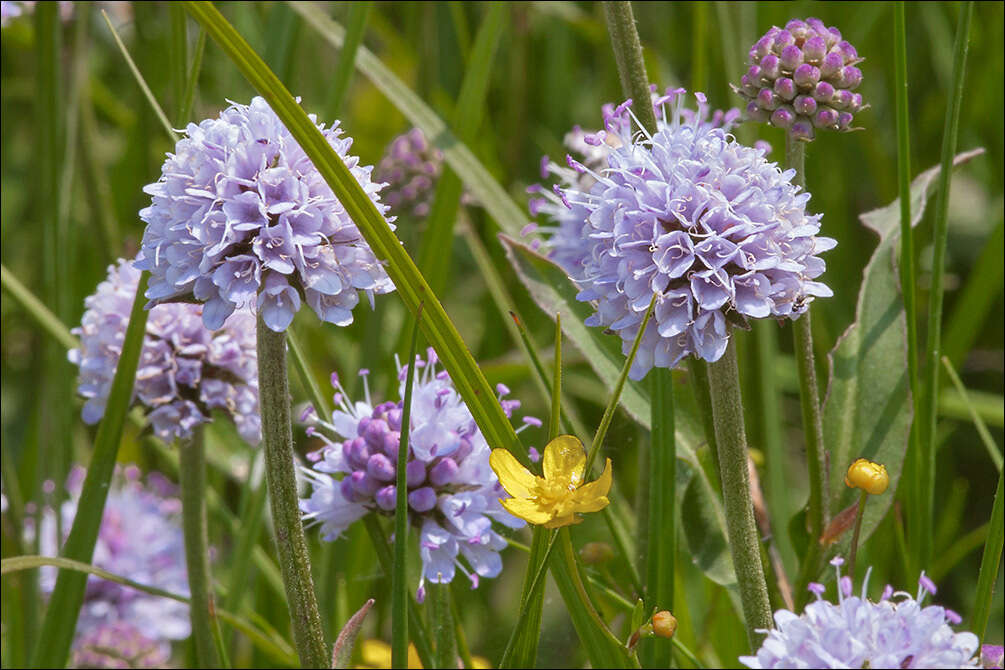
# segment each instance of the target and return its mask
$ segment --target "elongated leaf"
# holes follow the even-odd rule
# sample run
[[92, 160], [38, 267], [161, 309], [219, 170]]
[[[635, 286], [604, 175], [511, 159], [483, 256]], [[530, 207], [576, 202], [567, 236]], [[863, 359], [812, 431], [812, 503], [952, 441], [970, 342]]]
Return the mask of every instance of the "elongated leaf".
[[349, 668], [354, 644], [358, 636], [365, 618], [375, 601], [371, 598], [349, 619], [336, 638], [333, 649], [332, 669]]
[[[86, 563], [60, 557], [32, 556], [17, 556], [0, 561], [0, 574], [4, 574], [47, 566], [57, 567], [64, 571], [71, 571], [82, 574], [84, 580], [88, 574], [144, 592], [148, 594], [190, 604], [190, 598], [152, 586], [146, 585]], [[280, 637], [259, 630], [254, 624], [226, 610], [216, 609], [215, 615], [246, 635], [253, 643], [274, 661], [285, 666], [296, 666], [297, 658], [292, 648]]]
[[362, 41], [373, 4], [372, 0], [363, 0], [349, 4], [348, 28], [345, 47], [341, 50], [332, 83], [326, 108], [328, 118], [338, 118], [339, 112], [346, 96], [354, 69], [358, 49]]
[[425, 304], [422, 326], [423, 334], [433, 347], [490, 445], [507, 448], [521, 461], [527, 461], [518, 438], [481, 371], [440, 303], [383, 217], [352, 175], [343, 161], [285, 87], [212, 4], [208, 2], [186, 2], [186, 8], [204, 27], [245, 76], [270, 104], [337, 196], [377, 257], [384, 262], [388, 274], [409, 311], [416, 314], [421, 304]]
[[976, 591], [976, 601], [973, 611], [971, 625], [983, 644], [986, 631], [994, 590], [994, 584], [997, 576], [1005, 539], [1005, 503], [1003, 489], [1003, 473], [999, 471], [999, 477], [993, 505], [988, 538], [983, 552]]
[[[865, 541], [888, 510], [901, 475], [912, 414], [908, 385], [906, 355], [906, 327], [895, 259], [899, 241], [899, 200], [887, 206], [862, 215], [861, 222], [880, 236], [879, 244], [865, 268], [853, 323], [839, 339], [829, 358], [831, 371], [823, 418], [826, 444], [830, 454], [831, 512], [836, 513], [851, 504], [856, 494], [843, 483], [846, 469], [855, 458], [864, 457], [884, 464], [890, 475], [891, 485], [888, 493], [870, 501], [865, 510], [861, 542]], [[936, 166], [918, 176], [912, 184], [912, 226], [921, 220], [929, 194], [940, 168]], [[977, 150], [958, 155], [954, 164], [962, 164], [984, 151]], [[846, 552], [850, 538], [846, 536], [833, 546], [839, 554]]]
[[[70, 533], [61, 553], [66, 558], [84, 563], [91, 561], [115, 464], [125, 419], [131, 400], [136, 371], [144, 337], [148, 312], [142, 308], [149, 274], [143, 271], [140, 278], [104, 415], [97, 432], [93, 453], [82, 489], [77, 512]], [[86, 575], [64, 571], [59, 574], [46, 614], [33, 659], [35, 667], [64, 667], [67, 660], [86, 585]]]
[[[525, 214], [468, 148], [448, 129], [447, 125], [422, 99], [396, 76], [369, 50], [360, 45], [357, 53], [356, 66], [413, 125], [421, 129], [430, 141], [444, 152], [445, 160], [461, 179], [465, 186], [506, 234], [516, 236], [529, 219]], [[324, 10], [311, 2], [290, 2], [291, 7], [328, 42], [336, 48], [341, 49], [345, 39], [345, 29], [325, 14]]]

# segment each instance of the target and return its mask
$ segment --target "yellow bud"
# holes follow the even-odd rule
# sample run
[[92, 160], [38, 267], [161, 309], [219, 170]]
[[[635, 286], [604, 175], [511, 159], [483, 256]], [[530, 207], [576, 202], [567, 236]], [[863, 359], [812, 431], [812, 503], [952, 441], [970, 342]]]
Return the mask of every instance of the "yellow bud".
[[665, 638], [672, 638], [677, 628], [678, 624], [677, 619], [668, 611], [659, 611], [653, 615], [652, 619], [653, 633], [657, 636]]
[[609, 544], [602, 542], [591, 542], [584, 545], [580, 550], [580, 555], [585, 565], [593, 565], [606, 563], [614, 558], [614, 550]]
[[864, 458], [859, 458], [852, 463], [847, 472], [845, 479], [846, 485], [852, 488], [860, 488], [872, 495], [879, 495], [885, 492], [889, 485], [889, 475], [884, 465], [876, 463]]

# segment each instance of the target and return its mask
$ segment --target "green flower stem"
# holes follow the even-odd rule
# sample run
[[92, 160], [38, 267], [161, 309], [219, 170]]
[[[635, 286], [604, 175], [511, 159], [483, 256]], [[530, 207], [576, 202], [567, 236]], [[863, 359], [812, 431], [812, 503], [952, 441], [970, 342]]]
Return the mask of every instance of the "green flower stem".
[[205, 491], [206, 479], [205, 447], [201, 428], [197, 428], [191, 440], [178, 444], [180, 490], [182, 506], [182, 520], [188, 581], [191, 600], [189, 609], [198, 667], [209, 668], [217, 667], [221, 664], [212, 635], [213, 628], [211, 584], [208, 550]]
[[649, 104], [650, 96], [649, 82], [645, 69], [641, 45], [635, 25], [635, 21], [630, 1], [625, 0], [603, 2], [608, 31], [610, 35], [623, 92], [634, 101], [633, 112], [645, 130], [653, 134], [656, 130], [657, 124], [653, 106]]
[[309, 556], [300, 516], [294, 469], [291, 420], [291, 410], [286, 359], [286, 335], [270, 330], [259, 314], [257, 327], [258, 372], [263, 445], [265, 452], [266, 475], [279, 559], [291, 617], [295, 644], [303, 667], [327, 667], [330, 661], [324, 639], [309, 562]]
[[714, 418], [728, 536], [748, 635], [752, 649], [759, 647], [762, 637], [755, 629], [770, 629], [772, 625], [771, 613], [753, 510], [747, 461], [748, 457], [734, 339], [731, 338], [724, 354], [718, 361], [708, 366]]
[[[810, 538], [809, 548], [805, 557], [795, 597], [802, 601], [806, 586], [815, 573], [822, 555], [819, 540], [829, 516], [829, 499], [821, 407], [815, 366], [810, 309], [793, 322], [794, 353], [797, 365], [809, 480], [809, 498], [807, 512], [807, 527]], [[786, 160], [788, 167], [796, 172], [793, 183], [805, 190], [805, 143], [786, 135]]]
[[457, 645], [455, 637], [455, 629], [450, 602], [451, 596], [449, 583], [432, 583], [427, 586], [428, 591], [429, 613], [435, 645], [433, 663], [435, 668], [457, 668]]
[[854, 580], [857, 551], [865, 507], [869, 494], [863, 490], [860, 497], [855, 522], [849, 553], [848, 568], [848, 576]]

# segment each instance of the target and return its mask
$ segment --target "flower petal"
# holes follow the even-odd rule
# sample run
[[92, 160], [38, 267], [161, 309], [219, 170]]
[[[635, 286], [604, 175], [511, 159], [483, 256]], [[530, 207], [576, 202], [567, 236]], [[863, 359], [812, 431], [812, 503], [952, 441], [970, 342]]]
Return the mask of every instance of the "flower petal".
[[491, 467], [496, 474], [500, 483], [508, 493], [516, 498], [530, 498], [534, 496], [533, 492], [536, 488], [538, 478], [521, 465], [512, 453], [505, 449], [498, 448], [492, 450], [489, 460]]
[[549, 442], [545, 448], [543, 459], [543, 470], [545, 479], [550, 482], [555, 481], [567, 482], [577, 487], [582, 482], [586, 459], [585, 449], [579, 439], [571, 435], [560, 435]]
[[576, 511], [582, 513], [598, 511], [608, 505], [609, 501], [606, 496], [610, 489], [612, 482], [612, 466], [611, 461], [608, 457], [603, 474], [596, 480], [577, 489], [572, 496]]
[[523, 519], [532, 524], [539, 525], [544, 524], [552, 518], [552, 514], [544, 509], [535, 501], [523, 498], [511, 498], [507, 499], [500, 499], [500, 502], [506, 510], [513, 515]]
[[542, 525], [549, 529], [559, 528], [570, 525], [574, 525], [582, 522], [583, 519], [573, 514], [570, 514], [556, 518]]

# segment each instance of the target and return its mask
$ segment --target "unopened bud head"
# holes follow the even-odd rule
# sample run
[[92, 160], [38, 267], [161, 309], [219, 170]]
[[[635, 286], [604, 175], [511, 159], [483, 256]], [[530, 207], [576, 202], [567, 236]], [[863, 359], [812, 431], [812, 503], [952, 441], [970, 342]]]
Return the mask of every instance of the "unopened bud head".
[[884, 465], [876, 463], [864, 458], [858, 458], [848, 469], [845, 479], [846, 485], [852, 488], [860, 488], [872, 495], [879, 495], [885, 492], [889, 485], [889, 475]]
[[676, 618], [668, 611], [659, 611], [653, 615], [652, 619], [653, 633], [657, 636], [669, 639], [673, 637], [677, 629], [678, 623]]

